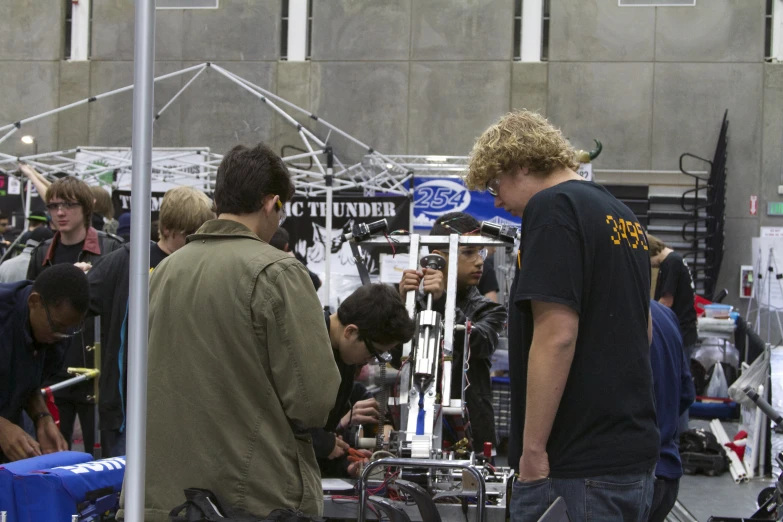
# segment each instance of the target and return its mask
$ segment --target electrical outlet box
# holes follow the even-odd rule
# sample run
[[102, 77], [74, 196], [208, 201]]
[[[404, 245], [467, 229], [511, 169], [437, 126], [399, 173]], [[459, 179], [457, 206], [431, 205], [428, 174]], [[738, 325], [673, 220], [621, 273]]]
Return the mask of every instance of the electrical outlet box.
[[783, 195], [783, 185], [779, 185], [777, 191], [778, 191], [778, 195]]

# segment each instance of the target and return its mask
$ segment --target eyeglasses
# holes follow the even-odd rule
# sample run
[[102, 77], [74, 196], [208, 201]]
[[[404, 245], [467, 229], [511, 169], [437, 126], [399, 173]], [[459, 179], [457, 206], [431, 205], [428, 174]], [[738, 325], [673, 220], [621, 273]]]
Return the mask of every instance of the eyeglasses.
[[376, 349], [374, 345], [370, 339], [364, 339], [365, 346], [371, 357], [374, 357], [379, 363], [384, 364], [392, 360], [391, 354], [387, 352], [380, 352]]
[[46, 302], [42, 298], [42, 301], [49, 326], [52, 332], [63, 338], [70, 338], [84, 330], [84, 321], [73, 327], [56, 326], [51, 319], [49, 308]]
[[497, 197], [499, 192], [500, 178], [494, 178], [487, 182], [485, 187], [487, 192], [494, 197]]
[[276, 202], [276, 206], [278, 210], [279, 218], [279, 226], [283, 226], [282, 225], [287, 217], [285, 211], [284, 206], [280, 199], [279, 198]]
[[58, 202], [54, 203], [50, 203], [45, 206], [51, 212], [56, 212], [62, 209], [69, 210], [76, 208], [81, 206], [81, 204], [77, 202]]
[[485, 261], [488, 255], [488, 250], [485, 248], [478, 249], [474, 248], [463, 249], [459, 250], [459, 255], [463, 258], [468, 261], [473, 261], [479, 257]]

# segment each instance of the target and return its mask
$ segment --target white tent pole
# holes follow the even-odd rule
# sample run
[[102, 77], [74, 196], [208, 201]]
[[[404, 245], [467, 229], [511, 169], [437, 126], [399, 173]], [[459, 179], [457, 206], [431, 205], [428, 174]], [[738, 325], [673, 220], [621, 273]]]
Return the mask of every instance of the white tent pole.
[[155, 122], [159, 118], [170, 105], [206, 70], [207, 66], [205, 63], [201, 68], [165, 105], [163, 108], [161, 108], [155, 116]]
[[[12, 124], [11, 126], [11, 130], [1, 138], [0, 139], [0, 143], [4, 142], [7, 139], [16, 132], [19, 128], [20, 127], [17, 127]], [[8, 126], [1, 128], [0, 131], [1, 132], [9, 128], [9, 126]]]
[[308, 135], [312, 139], [321, 147], [325, 147], [325, 143], [311, 133], [292, 117], [287, 113], [271, 101], [272, 96], [267, 96], [266, 93], [259, 92], [253, 88], [261, 89], [260, 88], [233, 74], [218, 66], [213, 64], [212, 68], [220, 73], [224, 76], [255, 96], [259, 98], [292, 125], [299, 130], [304, 130]]
[[322, 175], [325, 176], [328, 174], [318, 157], [318, 155], [314, 154], [314, 150], [305, 136], [303, 132], [303, 129], [299, 129], [299, 134], [302, 140], [310, 154], [313, 154], [312, 158]]
[[127, 463], [125, 482], [125, 519], [129, 522], [143, 522], [145, 501], [147, 365], [148, 341], [150, 224], [151, 218], [151, 179], [152, 133], [154, 97], [155, 0], [136, 0], [135, 27], [133, 118], [132, 139], [132, 153], [133, 163], [131, 215], [130, 289], [128, 338], [129, 368], [128, 380]]
[[[0, 127], [0, 133], [15, 127], [18, 127], [33, 121], [82, 105], [92, 102], [133, 89], [135, 85], [130, 85], [98, 95], [75, 102], [13, 123]], [[158, 82], [163, 80], [181, 75], [198, 69], [205, 66], [201, 64], [154, 78], [154, 82]]]
[[317, 155], [323, 154], [325, 152], [322, 150], [318, 150], [318, 151], [303, 153], [297, 155], [291, 156], [287, 156], [280, 159], [287, 162], [290, 161], [294, 161], [300, 159], [310, 158]]
[[324, 286], [325, 304], [330, 307], [331, 267], [331, 259], [332, 255], [331, 251], [332, 241], [333, 203], [333, 189], [330, 176], [326, 183], [326, 208], [327, 206], [326, 223], [325, 254], [325, 277]]

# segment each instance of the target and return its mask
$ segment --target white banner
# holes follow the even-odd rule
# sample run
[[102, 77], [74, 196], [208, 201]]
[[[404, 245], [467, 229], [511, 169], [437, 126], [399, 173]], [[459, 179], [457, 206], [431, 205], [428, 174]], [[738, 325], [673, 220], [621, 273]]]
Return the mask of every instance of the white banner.
[[[164, 192], [178, 186], [190, 186], [206, 192], [212, 191], [205, 179], [208, 170], [204, 156], [191, 149], [152, 150], [152, 178], [151, 191], [156, 192]], [[116, 188], [123, 190], [131, 190], [131, 149], [88, 150], [75, 153], [75, 158], [78, 163], [78, 169], [83, 175], [86, 182], [91, 185], [111, 185], [116, 169]]]

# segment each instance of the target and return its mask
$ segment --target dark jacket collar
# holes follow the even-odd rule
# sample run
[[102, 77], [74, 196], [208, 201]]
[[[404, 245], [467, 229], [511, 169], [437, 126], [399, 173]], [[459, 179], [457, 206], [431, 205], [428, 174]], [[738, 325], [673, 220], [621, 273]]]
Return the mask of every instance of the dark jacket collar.
[[[97, 231], [92, 227], [88, 227], [82, 251], [97, 255], [101, 255], [100, 243]], [[59, 231], [57, 231], [54, 236], [51, 242], [45, 258], [44, 259], [43, 264], [52, 263], [54, 262], [54, 254], [56, 247], [60, 240], [61, 235]]]
[[262, 241], [260, 238], [244, 225], [236, 221], [223, 219], [216, 219], [205, 222], [202, 226], [196, 233], [187, 237], [187, 242], [193, 242], [191, 241], [235, 237], [241, 237], [251, 239], [258, 241]]

